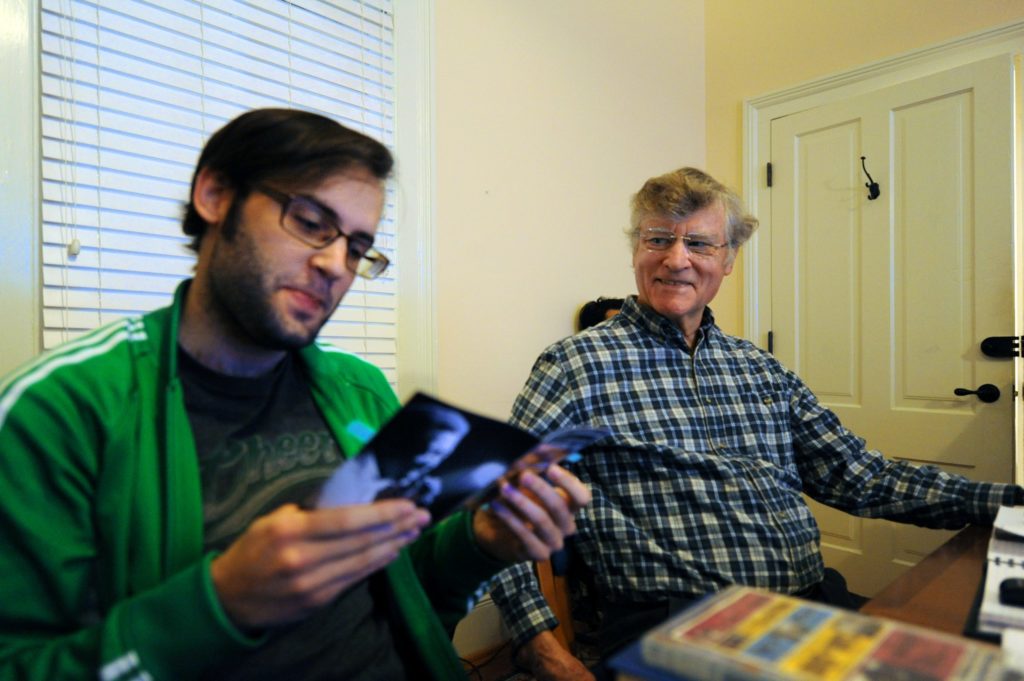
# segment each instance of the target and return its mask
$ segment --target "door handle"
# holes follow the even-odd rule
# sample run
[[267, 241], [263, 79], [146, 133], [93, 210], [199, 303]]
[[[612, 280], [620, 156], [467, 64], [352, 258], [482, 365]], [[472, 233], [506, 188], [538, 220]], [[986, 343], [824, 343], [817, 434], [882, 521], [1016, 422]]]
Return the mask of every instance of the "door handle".
[[980, 401], [987, 403], [992, 403], [998, 400], [1000, 396], [1000, 391], [997, 386], [987, 383], [978, 387], [977, 390], [971, 390], [964, 388], [956, 388], [953, 393], [958, 396], [976, 395]]

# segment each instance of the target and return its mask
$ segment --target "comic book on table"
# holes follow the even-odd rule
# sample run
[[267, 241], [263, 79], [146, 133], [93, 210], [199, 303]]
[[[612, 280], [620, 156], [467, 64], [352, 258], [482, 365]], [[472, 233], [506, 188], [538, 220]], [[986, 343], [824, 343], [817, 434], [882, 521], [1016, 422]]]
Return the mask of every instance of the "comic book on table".
[[691, 681], [745, 680], [764, 679], [820, 681], [884, 680], [915, 681], [978, 680], [1020, 681], [1024, 675], [1006, 668], [1000, 648], [980, 642], [882, 618], [878, 618], [749, 587], [734, 586], [705, 599], [642, 636], [639, 649], [644, 663]]
[[342, 463], [322, 487], [317, 505], [323, 507], [362, 503], [388, 498], [409, 498], [428, 509], [435, 523], [462, 507], [472, 507], [491, 499], [496, 493], [499, 479], [513, 479], [527, 469], [542, 474], [550, 464], [573, 459], [581, 450], [611, 433], [604, 428], [578, 427], [558, 430], [540, 438], [508, 423], [470, 412], [418, 392], [376, 432], [366, 424], [354, 422], [348, 426], [348, 433], [365, 444], [356, 456]]

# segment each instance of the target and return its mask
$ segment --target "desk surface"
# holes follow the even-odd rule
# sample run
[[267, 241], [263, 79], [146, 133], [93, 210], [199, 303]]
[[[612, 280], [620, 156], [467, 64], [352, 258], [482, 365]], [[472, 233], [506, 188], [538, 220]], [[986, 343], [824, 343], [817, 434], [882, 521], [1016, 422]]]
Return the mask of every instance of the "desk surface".
[[963, 633], [975, 597], [983, 576], [984, 565], [991, 528], [970, 526], [961, 531], [883, 590], [861, 608], [861, 612], [872, 615], [881, 616], [959, 635]]

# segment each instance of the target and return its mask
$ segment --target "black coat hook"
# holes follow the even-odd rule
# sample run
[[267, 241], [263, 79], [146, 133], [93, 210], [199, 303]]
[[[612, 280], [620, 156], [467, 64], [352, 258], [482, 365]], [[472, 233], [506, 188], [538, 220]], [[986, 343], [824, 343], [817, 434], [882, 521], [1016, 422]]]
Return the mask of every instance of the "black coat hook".
[[880, 188], [878, 183], [874, 181], [870, 174], [866, 169], [865, 156], [861, 156], [863, 173], [867, 176], [869, 182], [864, 185], [869, 189], [868, 198], [870, 200], [876, 200], [880, 195]]

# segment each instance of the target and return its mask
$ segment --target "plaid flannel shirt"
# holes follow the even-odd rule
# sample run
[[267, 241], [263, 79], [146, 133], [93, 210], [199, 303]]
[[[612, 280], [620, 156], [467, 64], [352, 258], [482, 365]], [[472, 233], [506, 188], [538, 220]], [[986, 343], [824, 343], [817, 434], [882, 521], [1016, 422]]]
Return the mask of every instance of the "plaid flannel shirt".
[[[691, 354], [680, 330], [663, 317], [637, 304], [634, 296], [612, 320], [554, 344], [542, 353], [513, 408], [512, 422], [538, 435], [569, 425], [608, 426], [614, 434], [587, 450], [571, 470], [592, 488], [593, 502], [578, 514], [573, 550], [589, 571], [602, 598], [622, 602], [644, 602], [700, 596], [735, 582], [792, 594], [815, 584], [824, 577], [819, 528], [802, 494], [858, 516], [881, 517], [936, 528], [959, 528], [970, 522], [990, 523], [999, 505], [1020, 501], [1022, 489], [1009, 485], [973, 482], [934, 467], [887, 460], [842, 426], [801, 381], [766, 352], [744, 340], [722, 333], [707, 310]], [[556, 625], [529, 563], [511, 567], [497, 576], [492, 594], [517, 645]]]

